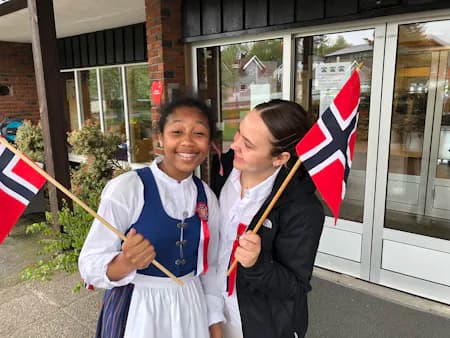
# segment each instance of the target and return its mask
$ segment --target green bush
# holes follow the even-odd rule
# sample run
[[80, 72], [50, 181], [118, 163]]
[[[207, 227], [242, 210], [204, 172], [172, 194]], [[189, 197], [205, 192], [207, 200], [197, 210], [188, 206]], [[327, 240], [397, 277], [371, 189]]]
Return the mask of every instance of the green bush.
[[[44, 280], [51, 279], [55, 271], [61, 271], [72, 272], [77, 271], [77, 263], [79, 254], [94, 218], [82, 208], [74, 203], [73, 210], [66, 205], [58, 212], [58, 223], [63, 231], [54, 231], [51, 212], [46, 212], [46, 221], [33, 224], [27, 227], [27, 233], [39, 233], [42, 249], [37, 263], [25, 269], [22, 273], [22, 279], [27, 280], [39, 279]], [[114, 155], [120, 143], [120, 138], [114, 135], [102, 134], [98, 125], [88, 122], [81, 130], [72, 131], [69, 135], [69, 142], [72, 146], [75, 153], [86, 156], [87, 161], [81, 164], [78, 170], [73, 170], [71, 174], [72, 192], [94, 210], [98, 208], [101, 193], [106, 183], [113, 177], [130, 168], [122, 168], [117, 161], [113, 160]], [[75, 288], [80, 289], [80, 283]]]
[[44, 163], [44, 143], [43, 139], [42, 130], [40, 124], [34, 125], [28, 120], [24, 120], [22, 125], [17, 129], [15, 144], [16, 148], [20, 151], [25, 154], [33, 160], [37, 162]]

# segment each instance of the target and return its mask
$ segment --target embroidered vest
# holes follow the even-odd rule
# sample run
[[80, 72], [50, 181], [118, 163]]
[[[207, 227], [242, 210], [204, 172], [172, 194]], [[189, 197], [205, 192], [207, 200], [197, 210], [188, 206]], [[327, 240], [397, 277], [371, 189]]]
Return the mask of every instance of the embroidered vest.
[[[144, 185], [144, 205], [140, 215], [136, 223], [130, 226], [135, 228], [137, 232], [141, 234], [153, 244], [157, 255], [156, 259], [176, 276], [179, 277], [187, 274], [193, 271], [197, 274], [207, 271], [207, 250], [209, 238], [209, 234], [207, 222], [207, 199], [203, 184], [199, 178], [193, 176], [194, 182], [197, 188], [197, 202], [196, 213], [192, 216], [183, 220], [172, 218], [165, 211], [163, 207], [154, 176], [149, 167], [136, 170]], [[147, 275], [161, 277], [168, 277], [152, 264], [150, 266], [136, 272]]]

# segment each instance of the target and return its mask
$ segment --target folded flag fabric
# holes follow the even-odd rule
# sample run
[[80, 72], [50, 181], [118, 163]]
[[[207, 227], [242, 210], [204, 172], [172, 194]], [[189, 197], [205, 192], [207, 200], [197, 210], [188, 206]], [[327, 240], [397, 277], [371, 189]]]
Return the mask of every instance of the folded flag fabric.
[[4, 145], [0, 144], [0, 235], [0, 245], [9, 233], [20, 217], [33, 197], [37, 194], [47, 180], [18, 156], [5, 147]]
[[356, 134], [360, 96], [360, 84], [359, 71], [355, 70], [336, 96], [331, 104], [318, 119], [314, 125], [296, 146], [296, 151], [300, 159], [310, 175], [323, 199], [332, 211], [336, 223], [342, 201], [345, 195], [346, 184], [352, 163], [356, 138]]

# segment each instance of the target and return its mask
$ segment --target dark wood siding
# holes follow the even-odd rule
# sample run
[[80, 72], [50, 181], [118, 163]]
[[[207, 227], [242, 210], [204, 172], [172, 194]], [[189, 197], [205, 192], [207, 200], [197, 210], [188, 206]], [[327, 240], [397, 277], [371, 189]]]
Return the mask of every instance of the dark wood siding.
[[270, 1], [269, 12], [269, 24], [272, 25], [291, 23], [294, 22], [295, 6], [295, 0], [277, 0], [275, 1]]
[[80, 49], [79, 36], [77, 36], [73, 38], [72, 43], [73, 61], [74, 67], [80, 67], [81, 65]]
[[245, 28], [248, 29], [254, 28], [263, 27], [268, 25], [268, 1], [263, 1], [245, 0]]
[[88, 36], [88, 46], [89, 62], [89, 66], [95, 66], [97, 63], [97, 56], [96, 52], [97, 50], [96, 37], [95, 33], [89, 33]]
[[285, 29], [341, 22], [428, 10], [450, 8], [450, 0], [183, 0], [183, 13], [182, 18], [183, 37], [186, 42], [196, 41], [225, 36], [238, 36], [246, 32], [257, 33]]
[[200, 0], [183, 0], [182, 8], [183, 12], [183, 36], [197, 36], [201, 35], [201, 11]]
[[381, 8], [388, 7], [396, 5], [400, 5], [402, 0], [359, 0], [359, 10], [364, 10]]
[[222, 29], [221, 24], [222, 23], [221, 16], [221, 0], [201, 0], [202, 26], [202, 34], [211, 34], [220, 33]]
[[84, 65], [89, 64], [88, 53], [88, 47], [87, 36], [86, 34], [80, 36], [80, 45], [81, 63]]
[[325, 6], [324, 1], [318, 0], [319, 1], [303, 0], [297, 0], [296, 7], [296, 21], [300, 22], [305, 21], [324, 18], [325, 12]]
[[147, 51], [145, 31], [145, 23], [138, 24], [95, 32], [69, 37], [58, 39], [58, 52], [60, 60], [61, 68], [66, 69], [118, 64], [128, 63], [143, 62], [147, 60]]
[[244, 29], [243, 13], [244, 15], [244, 0], [230, 0], [223, 2], [223, 28], [224, 32], [235, 31]]

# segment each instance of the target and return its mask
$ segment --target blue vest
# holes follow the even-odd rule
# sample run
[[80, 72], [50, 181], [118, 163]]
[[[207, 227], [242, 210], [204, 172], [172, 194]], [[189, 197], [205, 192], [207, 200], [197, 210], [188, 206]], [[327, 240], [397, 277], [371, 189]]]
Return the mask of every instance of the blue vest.
[[[178, 277], [185, 275], [193, 271], [196, 273], [198, 256], [198, 249], [200, 238], [201, 222], [197, 212], [191, 217], [184, 220], [175, 219], [167, 215], [162, 205], [156, 182], [149, 167], [136, 170], [144, 185], [144, 205], [140, 215], [136, 223], [130, 226], [135, 228], [137, 232], [141, 234], [152, 243], [155, 249], [157, 261]], [[197, 203], [202, 202], [206, 204], [207, 200], [203, 184], [199, 178], [193, 176], [194, 182], [197, 188]], [[152, 264], [148, 268], [136, 271], [139, 273], [152, 276], [163, 277], [168, 277]]]

